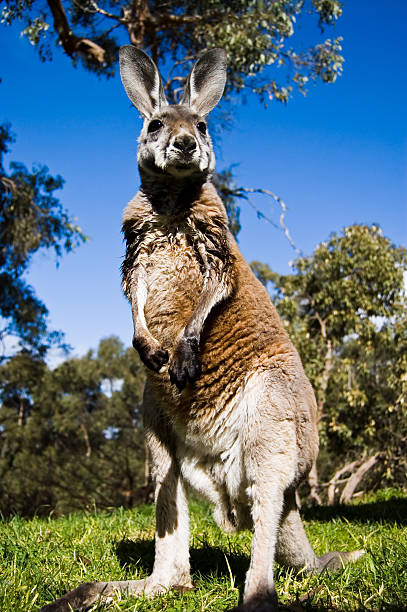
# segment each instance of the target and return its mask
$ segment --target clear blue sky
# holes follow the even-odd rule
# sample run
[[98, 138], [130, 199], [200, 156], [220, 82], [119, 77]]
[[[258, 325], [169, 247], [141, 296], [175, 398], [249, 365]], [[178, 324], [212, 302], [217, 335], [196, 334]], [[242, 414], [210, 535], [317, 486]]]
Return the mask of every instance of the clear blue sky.
[[[238, 162], [235, 170], [239, 186], [269, 188], [284, 200], [288, 208], [286, 221], [295, 242], [304, 253], [309, 253], [332, 232], [352, 223], [378, 223], [395, 244], [407, 244], [407, 38], [405, 34], [407, 3], [402, 0], [348, 0], [333, 34], [344, 36], [344, 75], [334, 84], [311, 87], [306, 98], [298, 94], [286, 106], [276, 103], [265, 109], [254, 99], [236, 108], [235, 127], [223, 137], [217, 152], [218, 169]], [[19, 38], [17, 29], [0, 26], [0, 121], [9, 119], [17, 138], [8, 159], [21, 161], [30, 167], [34, 163], [45, 163], [53, 174], [61, 174], [67, 182], [59, 195], [63, 205], [77, 217], [91, 241], [63, 259], [57, 269], [53, 258], [44, 254], [36, 256], [28, 278], [49, 309], [51, 327], [65, 331], [67, 340], [74, 348], [74, 354], [82, 354], [106, 335], [117, 334], [129, 345], [132, 333], [130, 310], [121, 294], [119, 269], [124, 250], [120, 230], [122, 209], [138, 189], [139, 182], [136, 159], [137, 138], [141, 123], [136, 112], [132, 110], [118, 78], [103, 81], [81, 69], [74, 69], [66, 57], [56, 51], [53, 62], [42, 64], [29, 43]], [[282, 233], [257, 218], [250, 207], [243, 205], [240, 246], [247, 259], [264, 261], [277, 271], [289, 272], [288, 262], [296, 256]], [[255, 202], [267, 214], [271, 213], [268, 200], [259, 198]], [[279, 212], [276, 208], [273, 218], [277, 221]]]

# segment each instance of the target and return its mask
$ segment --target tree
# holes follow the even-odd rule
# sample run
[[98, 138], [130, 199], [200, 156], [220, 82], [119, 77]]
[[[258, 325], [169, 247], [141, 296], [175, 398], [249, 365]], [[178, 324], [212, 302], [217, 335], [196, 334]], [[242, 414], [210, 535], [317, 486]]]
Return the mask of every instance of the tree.
[[68, 359], [51, 371], [42, 359], [26, 351], [14, 355], [0, 367], [0, 513], [6, 516], [15, 513], [27, 516], [34, 514], [62, 513], [95, 505], [102, 508], [122, 505], [129, 507], [145, 499], [144, 448], [140, 409], [144, 378], [143, 366], [134, 350], [125, 348], [118, 338], [112, 337], [101, 340], [96, 356], [91, 350], [81, 358]]
[[48, 471], [48, 463], [42, 452], [52, 441], [48, 438], [50, 434], [46, 422], [39, 421], [41, 427], [36, 427], [38, 420], [36, 398], [42, 384], [47, 367], [42, 358], [23, 350], [12, 357], [0, 367], [0, 512], [4, 515], [15, 513], [28, 514], [43, 506], [52, 507], [53, 495], [47, 483]]
[[293, 35], [297, 21], [317, 23], [323, 33], [326, 26], [331, 27], [342, 14], [341, 2], [337, 0], [270, 0], [234, 0], [226, 3], [219, 0], [204, 0], [197, 2], [187, 2], [152, 0], [134, 0], [119, 2], [108, 0], [49, 0], [34, 4], [31, 0], [6, 0], [2, 13], [2, 21], [7, 24], [19, 19], [25, 25], [23, 32], [37, 49], [42, 59], [52, 58], [52, 46], [56, 43], [74, 63], [80, 62], [89, 70], [108, 77], [114, 74], [118, 57], [118, 47], [126, 41], [140, 48], [149, 49], [155, 62], [162, 68], [170, 60], [175, 64], [168, 74], [165, 91], [172, 102], [176, 99], [185, 78], [185, 65], [207, 48], [221, 46], [227, 51], [229, 58], [229, 71], [227, 94], [238, 93], [246, 87], [257, 95], [263, 102], [275, 98], [286, 102], [295, 87], [304, 92], [309, 81], [333, 82], [342, 69], [341, 40], [321, 37], [321, 41], [305, 49]]
[[[368, 338], [355, 335], [346, 339], [339, 351], [329, 385], [324, 410], [325, 449], [330, 457], [342, 457], [342, 466], [334, 461], [336, 471], [328, 484], [328, 502], [333, 504], [339, 494], [340, 501], [348, 502], [362, 479], [368, 477], [371, 486], [378, 484], [405, 485], [407, 469], [407, 352], [407, 331], [406, 302], [403, 307], [395, 308], [391, 316], [376, 323]], [[346, 484], [341, 493], [341, 479]]]
[[[377, 226], [354, 225], [344, 229], [340, 235], [332, 234], [329, 240], [320, 244], [311, 256], [297, 259], [293, 265], [293, 274], [284, 276], [273, 273], [264, 264], [254, 263], [252, 268], [265, 285], [270, 282], [274, 300], [301, 355], [307, 372], [316, 392], [320, 424], [321, 454], [329, 469], [341, 470], [348, 461], [353, 466], [339, 476], [358, 469], [363, 461], [387, 449], [386, 457], [382, 454], [382, 468], [386, 463], [387, 477], [395, 478], [397, 459], [405, 448], [406, 412], [405, 402], [407, 374], [405, 353], [406, 331], [406, 297], [403, 280], [407, 265], [407, 251], [395, 246], [385, 237]], [[311, 474], [311, 494], [315, 501], [319, 501], [319, 483], [315, 469]]]
[[108, 381], [109, 394], [109, 401], [107, 405], [105, 431], [107, 439], [103, 447], [103, 457], [105, 478], [111, 490], [116, 492], [116, 505], [120, 504], [129, 507], [146, 500], [148, 484], [145, 480], [145, 468], [147, 459], [142, 426], [141, 406], [145, 379], [144, 370], [138, 355], [133, 348], [125, 348], [120, 340], [113, 336], [100, 341], [97, 354], [97, 361], [103, 381]]
[[34, 167], [30, 173], [22, 163], [10, 162], [10, 174], [5, 171], [3, 157], [9, 150], [9, 145], [13, 140], [9, 125], [3, 124], [0, 129], [0, 342], [15, 335], [21, 347], [43, 354], [52, 343], [61, 343], [62, 335], [58, 332], [50, 332], [47, 327], [47, 308], [35, 294], [33, 288], [29, 286], [24, 276], [34, 254], [40, 249], [53, 249], [58, 261], [63, 252], [68, 252], [86, 239], [81, 230], [56, 198], [54, 192], [62, 187], [64, 181], [60, 176], [52, 177], [45, 166]]

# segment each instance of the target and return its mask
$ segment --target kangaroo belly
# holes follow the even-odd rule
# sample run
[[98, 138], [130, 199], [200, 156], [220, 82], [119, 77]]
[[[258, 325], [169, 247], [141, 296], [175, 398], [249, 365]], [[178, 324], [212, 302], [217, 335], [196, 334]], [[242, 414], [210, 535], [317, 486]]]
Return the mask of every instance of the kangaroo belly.
[[145, 316], [148, 327], [151, 332], [164, 348], [171, 349], [179, 334], [188, 321], [194, 310], [203, 285], [203, 279], [199, 263], [192, 248], [181, 244], [169, 244], [155, 250], [149, 257], [146, 269], [147, 275], [147, 299], [145, 307]]

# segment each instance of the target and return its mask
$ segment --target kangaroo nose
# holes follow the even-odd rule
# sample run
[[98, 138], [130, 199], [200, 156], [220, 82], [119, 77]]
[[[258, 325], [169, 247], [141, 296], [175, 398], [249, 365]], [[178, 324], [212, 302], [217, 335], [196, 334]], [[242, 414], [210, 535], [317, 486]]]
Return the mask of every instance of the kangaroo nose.
[[173, 142], [173, 146], [177, 149], [184, 153], [189, 154], [193, 153], [196, 149], [196, 143], [195, 139], [189, 136], [185, 135], [184, 136], [175, 138]]

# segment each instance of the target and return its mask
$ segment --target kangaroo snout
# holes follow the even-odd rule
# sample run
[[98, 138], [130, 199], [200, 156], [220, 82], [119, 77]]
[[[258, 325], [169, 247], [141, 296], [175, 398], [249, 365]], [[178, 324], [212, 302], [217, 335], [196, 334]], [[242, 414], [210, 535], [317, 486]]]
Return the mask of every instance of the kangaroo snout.
[[173, 139], [171, 144], [173, 148], [181, 152], [185, 155], [191, 155], [196, 151], [197, 147], [197, 143], [194, 137], [186, 133], [180, 135], [176, 135]]

